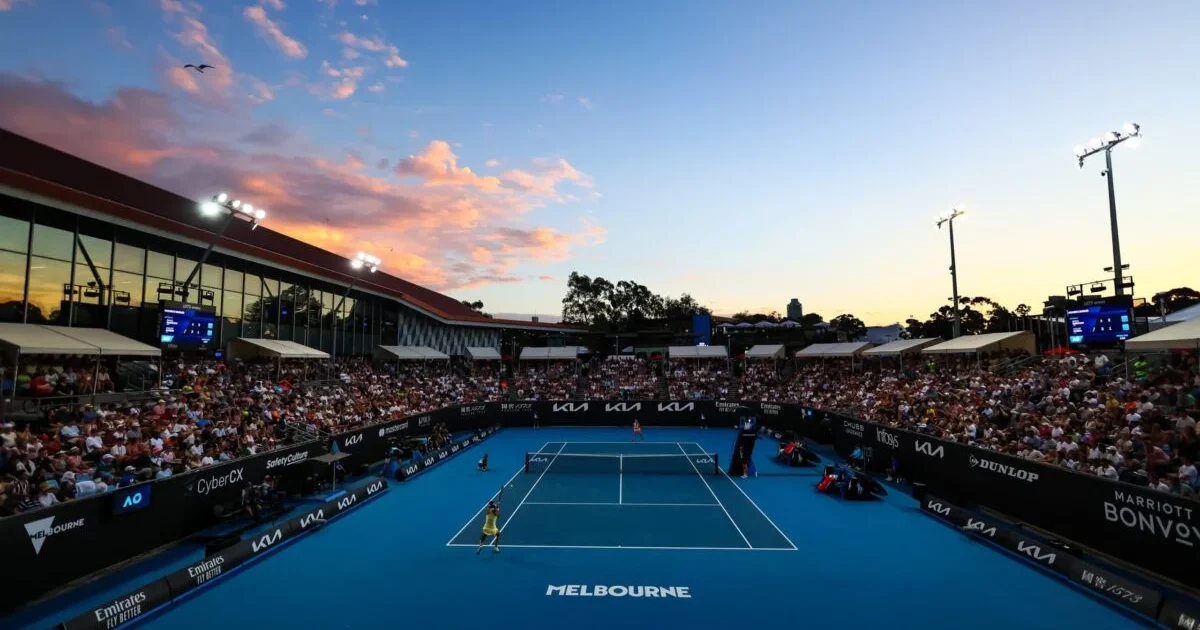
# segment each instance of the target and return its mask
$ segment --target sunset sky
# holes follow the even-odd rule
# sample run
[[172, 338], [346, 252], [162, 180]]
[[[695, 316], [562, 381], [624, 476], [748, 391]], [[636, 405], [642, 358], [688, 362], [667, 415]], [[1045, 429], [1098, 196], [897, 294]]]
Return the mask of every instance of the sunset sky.
[[[490, 312], [556, 315], [570, 271], [637, 281], [664, 295], [688, 292], [718, 312], [782, 310], [792, 296], [827, 318], [849, 311], [873, 325], [926, 316], [950, 295], [947, 235], [933, 226], [934, 216], [960, 202], [970, 209], [957, 234], [961, 293], [1034, 306], [1066, 285], [1101, 278], [1112, 257], [1102, 159], [1077, 169], [1071, 148], [1131, 120], [1142, 125], [1146, 140], [1113, 153], [1123, 252], [1142, 298], [1181, 285], [1200, 287], [1200, 37], [1200, 2], [868, 2], [852, 4], [779, 1], [441, 2], [374, 0], [177, 1], [173, 0], [0, 0], [0, 126], [196, 199], [225, 190], [270, 211], [267, 226], [349, 256], [360, 250], [382, 257], [385, 271], [465, 299], [482, 300]], [[204, 62], [217, 67], [201, 75], [181, 67]]]

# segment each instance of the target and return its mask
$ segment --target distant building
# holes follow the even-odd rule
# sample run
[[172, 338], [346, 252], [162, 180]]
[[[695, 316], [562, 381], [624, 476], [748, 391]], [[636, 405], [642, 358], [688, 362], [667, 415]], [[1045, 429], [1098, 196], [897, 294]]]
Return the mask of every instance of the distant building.
[[794, 321], [799, 322], [803, 316], [803, 310], [802, 305], [797, 298], [792, 298], [786, 308], [787, 319]]

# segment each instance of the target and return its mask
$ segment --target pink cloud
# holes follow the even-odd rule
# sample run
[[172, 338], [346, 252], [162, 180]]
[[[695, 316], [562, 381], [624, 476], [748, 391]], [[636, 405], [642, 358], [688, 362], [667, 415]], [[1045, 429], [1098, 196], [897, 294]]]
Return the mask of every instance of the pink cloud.
[[498, 159], [490, 159], [485, 162], [485, 166], [492, 168], [499, 166], [500, 162]]
[[348, 31], [343, 31], [337, 36], [337, 40], [345, 46], [351, 48], [378, 54], [387, 68], [404, 68], [408, 66], [408, 61], [400, 56], [398, 47], [389, 43], [380, 37], [360, 37]]
[[397, 173], [404, 176], [417, 176], [424, 180], [425, 186], [466, 186], [485, 191], [497, 190], [501, 183], [498, 178], [489, 176], [480, 176], [467, 167], [458, 167], [457, 156], [445, 140], [434, 140], [420, 153], [398, 161], [396, 168]]
[[270, 42], [286, 56], [295, 59], [307, 57], [307, 48], [297, 40], [285, 34], [280, 26], [268, 16], [265, 9], [260, 6], [249, 6], [243, 12], [243, 16], [254, 25], [259, 36]]
[[540, 275], [539, 277], [538, 275], [538, 280], [545, 282], [551, 282], [555, 280], [556, 279], [552, 276], [548, 275]]
[[579, 171], [565, 159], [559, 158], [555, 160], [534, 160], [534, 172], [517, 169], [513, 169], [505, 172], [500, 176], [509, 186], [533, 195], [560, 200], [564, 199], [557, 188], [562, 182], [571, 182], [581, 187], [588, 188], [592, 186], [591, 178]]
[[278, 11], [282, 11], [286, 9], [286, 4], [281, 0], [261, 0], [262, 5], [273, 10]]
[[[535, 196], [503, 186], [499, 178], [481, 176], [461, 164], [447, 141], [435, 141], [387, 171], [388, 161], [366, 165], [364, 157], [352, 149], [323, 154], [320, 148], [290, 141], [295, 132], [281, 125], [263, 127], [250, 124], [250, 110], [233, 110], [219, 119], [193, 113], [194, 108], [175, 109], [173, 98], [165, 93], [133, 87], [119, 89], [106, 99], [91, 101], [75, 96], [64, 84], [0, 73], [0, 126], [191, 198], [203, 198], [218, 190], [227, 190], [271, 212], [265, 227], [348, 256], [361, 249], [382, 257], [386, 271], [442, 291], [522, 280], [538, 271], [518, 271], [519, 266], [566, 260], [578, 249], [592, 246], [603, 238], [603, 228], [585, 224], [572, 232], [525, 224], [528, 211], [539, 203]], [[256, 143], [244, 150], [227, 131], [241, 126]]]

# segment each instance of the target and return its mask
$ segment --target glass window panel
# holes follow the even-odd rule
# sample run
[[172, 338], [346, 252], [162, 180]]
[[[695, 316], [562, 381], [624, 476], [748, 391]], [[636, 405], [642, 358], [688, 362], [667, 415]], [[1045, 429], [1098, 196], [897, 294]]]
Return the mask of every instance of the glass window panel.
[[222, 288], [221, 282], [223, 276], [223, 272], [221, 268], [211, 264], [205, 263], [202, 270], [201, 283], [204, 286], [216, 289]]
[[247, 273], [245, 276], [245, 287], [243, 292], [248, 296], [259, 296], [262, 292], [262, 286], [261, 279], [258, 275]]
[[320, 327], [320, 320], [323, 309], [322, 294], [318, 291], [310, 291], [307, 303], [307, 318], [309, 326], [315, 328]]
[[279, 295], [279, 281], [276, 279], [264, 277], [263, 280], [263, 296], [270, 296], [274, 297]]
[[29, 283], [29, 304], [27, 322], [32, 323], [55, 323], [62, 317], [64, 324], [66, 314], [61, 311], [70, 304], [64, 301], [64, 285], [70, 285], [72, 267], [70, 263], [45, 258], [33, 257], [30, 262]]
[[228, 319], [241, 319], [243, 312], [243, 301], [242, 294], [227, 290], [224, 294], [224, 301], [221, 310], [222, 316]]
[[260, 324], [251, 321], [243, 320], [242, 325], [242, 331], [241, 336], [248, 338], [260, 338], [261, 336], [262, 328]]
[[143, 277], [139, 274], [134, 274], [114, 270], [111, 289], [112, 293], [111, 303], [116, 306], [123, 307], [139, 307], [142, 303]]
[[[84, 235], [80, 235], [80, 243], [90, 257], [94, 266], [106, 268], [111, 267], [112, 251], [113, 244], [109, 240]], [[76, 258], [76, 263], [83, 262], [87, 263], [85, 257], [80, 252]]]
[[262, 318], [262, 302], [261, 298], [255, 296], [245, 295], [244, 302], [243, 319], [247, 322], [260, 323]]
[[243, 288], [243, 275], [241, 271], [234, 270], [226, 268], [224, 272], [224, 289], [228, 291], [236, 291], [241, 292]]
[[147, 275], [153, 276], [159, 278], [172, 279], [174, 276], [174, 256], [153, 251], [149, 251], [147, 257], [146, 271]]
[[220, 326], [221, 347], [225, 347], [229, 341], [237, 337], [242, 336], [241, 320], [237, 318], [232, 318], [224, 317]]
[[74, 248], [74, 234], [66, 230], [35, 224], [33, 231], [33, 254], [63, 260], [70, 261]]
[[[193, 270], [198, 262], [181, 257], [176, 258], [174, 278], [176, 281], [180, 282], [184, 281]], [[200, 278], [193, 278], [192, 283], [196, 284]]]
[[24, 291], [26, 268], [26, 254], [0, 251], [0, 321], [11, 322], [24, 322]]
[[17, 252], [26, 252], [28, 248], [29, 222], [8, 217], [0, 216], [0, 249], [9, 250]]
[[145, 250], [141, 248], [123, 244], [117, 243], [114, 249], [114, 268], [123, 271], [141, 274], [145, 269]]

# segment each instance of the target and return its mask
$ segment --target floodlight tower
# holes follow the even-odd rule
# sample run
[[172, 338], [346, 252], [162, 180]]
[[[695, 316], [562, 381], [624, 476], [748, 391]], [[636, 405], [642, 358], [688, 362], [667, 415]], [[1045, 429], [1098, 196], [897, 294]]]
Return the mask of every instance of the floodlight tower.
[[1131, 141], [1131, 147], [1140, 144], [1142, 133], [1137, 123], [1127, 123], [1121, 131], [1111, 131], [1100, 137], [1093, 137], [1087, 145], [1079, 145], [1073, 150], [1079, 166], [1082, 169], [1087, 158], [1102, 152], [1105, 157], [1105, 169], [1101, 174], [1107, 181], [1110, 217], [1110, 224], [1113, 258], [1114, 289], [1117, 296], [1121, 296], [1128, 287], [1124, 281], [1123, 275], [1124, 267], [1121, 260], [1117, 213], [1113, 178], [1112, 149], [1124, 142]]

